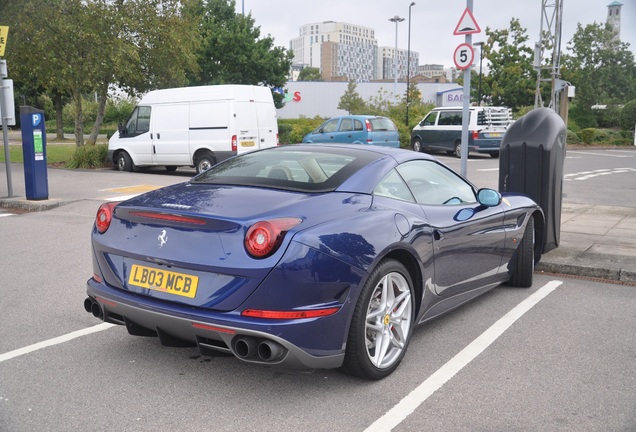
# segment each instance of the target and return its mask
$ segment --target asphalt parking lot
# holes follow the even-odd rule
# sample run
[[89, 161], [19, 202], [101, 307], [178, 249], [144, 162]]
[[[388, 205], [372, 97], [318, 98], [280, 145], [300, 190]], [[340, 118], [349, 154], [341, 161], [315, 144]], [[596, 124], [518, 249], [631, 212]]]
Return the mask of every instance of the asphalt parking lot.
[[[245, 364], [232, 357], [203, 357], [193, 348], [163, 348], [156, 339], [129, 336], [123, 327], [103, 325], [83, 309], [85, 282], [92, 274], [89, 234], [99, 203], [188, 179], [191, 173], [120, 173], [112, 171], [86, 172], [78, 182], [75, 171], [57, 170], [50, 177], [50, 191], [65, 204], [45, 211], [12, 214], [0, 218], [0, 431], [125, 430], [129, 431], [286, 430], [347, 431], [380, 430], [410, 431], [433, 430], [464, 431], [469, 430], [574, 431], [636, 430], [636, 314], [636, 287], [628, 285], [537, 274], [532, 289], [498, 288], [459, 309], [416, 330], [404, 361], [395, 374], [377, 383], [358, 380], [334, 370], [291, 371]], [[491, 161], [475, 158], [473, 169], [489, 170]], [[584, 182], [606, 181], [609, 176], [599, 176]], [[494, 171], [482, 171], [486, 184]]]

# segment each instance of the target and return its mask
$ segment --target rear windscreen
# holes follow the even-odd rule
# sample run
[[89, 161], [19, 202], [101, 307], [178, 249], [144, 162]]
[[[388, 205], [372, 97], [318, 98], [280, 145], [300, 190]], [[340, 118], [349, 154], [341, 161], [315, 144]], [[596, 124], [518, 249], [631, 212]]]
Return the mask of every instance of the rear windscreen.
[[314, 150], [311, 145], [298, 145], [281, 147], [247, 153], [227, 160], [202, 173], [191, 180], [191, 184], [217, 184], [255, 186], [309, 192], [322, 192], [335, 190], [347, 179], [364, 166], [383, 156], [377, 153], [337, 148], [323, 148]]
[[395, 131], [396, 127], [390, 119], [382, 117], [378, 117], [376, 118], [371, 118], [367, 120], [371, 123], [372, 131]]

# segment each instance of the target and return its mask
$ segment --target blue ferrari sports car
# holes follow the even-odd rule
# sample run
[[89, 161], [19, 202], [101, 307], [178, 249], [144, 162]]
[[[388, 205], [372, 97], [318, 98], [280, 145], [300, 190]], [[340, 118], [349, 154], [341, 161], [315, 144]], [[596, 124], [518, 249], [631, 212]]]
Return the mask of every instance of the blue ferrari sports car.
[[197, 346], [202, 355], [231, 354], [245, 362], [296, 368], [341, 368], [346, 372], [366, 379], [381, 379], [394, 371], [405, 355], [414, 327], [457, 307], [502, 283], [526, 288], [532, 285], [534, 265], [541, 258], [544, 218], [539, 205], [524, 195], [499, 193], [492, 189], [480, 189], [429, 155], [407, 150], [372, 146], [304, 144], [277, 147], [243, 154], [218, 164], [186, 182], [156, 190], [119, 203], [104, 203], [98, 210], [92, 234], [93, 276], [87, 282], [86, 310], [106, 322], [124, 325], [131, 335], [154, 336], [166, 346]]

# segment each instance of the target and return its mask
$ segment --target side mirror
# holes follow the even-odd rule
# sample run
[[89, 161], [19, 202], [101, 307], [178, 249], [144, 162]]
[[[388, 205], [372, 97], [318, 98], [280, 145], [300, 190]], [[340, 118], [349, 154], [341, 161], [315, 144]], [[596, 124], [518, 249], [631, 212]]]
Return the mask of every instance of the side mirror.
[[501, 202], [502, 198], [499, 192], [492, 189], [487, 188], [483, 188], [478, 191], [477, 197], [480, 204], [487, 207], [491, 207], [498, 206]]
[[120, 137], [123, 136], [125, 136], [127, 134], [127, 130], [126, 129], [120, 121], [118, 124], [118, 130]]

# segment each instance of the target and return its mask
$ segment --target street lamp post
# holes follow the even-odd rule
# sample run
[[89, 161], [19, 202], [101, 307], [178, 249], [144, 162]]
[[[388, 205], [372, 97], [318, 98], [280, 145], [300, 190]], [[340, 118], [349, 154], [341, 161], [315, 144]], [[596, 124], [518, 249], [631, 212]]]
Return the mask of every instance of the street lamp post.
[[410, 75], [410, 50], [411, 28], [411, 9], [415, 4], [415, 2], [411, 2], [409, 6], [408, 30], [408, 35], [407, 58], [407, 79], [406, 102], [406, 115], [405, 124], [408, 128], [409, 122], [409, 97]]
[[478, 90], [478, 106], [481, 106], [481, 90], [482, 70], [483, 50], [483, 46], [484, 42], [477, 42], [472, 45], [477, 46], [479, 46], [480, 50], [480, 62], [479, 71]]
[[397, 85], [398, 77], [397, 73], [398, 39], [398, 23], [404, 21], [404, 19], [396, 15], [388, 20], [395, 23], [395, 41], [394, 64], [394, 98], [397, 94]]

